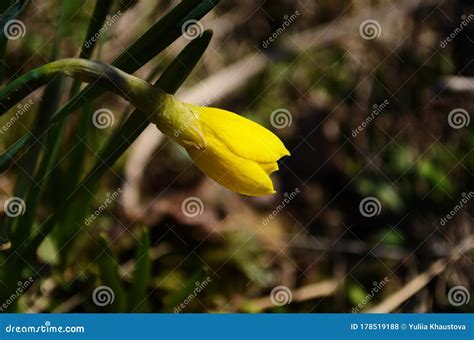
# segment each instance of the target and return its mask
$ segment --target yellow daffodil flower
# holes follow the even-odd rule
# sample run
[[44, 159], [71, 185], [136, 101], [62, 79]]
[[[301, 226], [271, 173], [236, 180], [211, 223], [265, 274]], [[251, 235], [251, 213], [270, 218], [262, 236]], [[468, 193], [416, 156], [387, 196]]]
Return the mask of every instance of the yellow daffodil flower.
[[253, 196], [260, 196], [275, 193], [274, 187], [269, 175], [278, 169], [277, 161], [284, 156], [290, 154], [279, 138], [271, 132], [257, 123], [231, 112], [215, 108], [191, 105], [179, 101], [168, 95], [162, 110], [151, 119], [163, 133], [167, 134], [170, 138], [184, 147], [197, 166], [208, 176], [228, 189], [243, 194]]

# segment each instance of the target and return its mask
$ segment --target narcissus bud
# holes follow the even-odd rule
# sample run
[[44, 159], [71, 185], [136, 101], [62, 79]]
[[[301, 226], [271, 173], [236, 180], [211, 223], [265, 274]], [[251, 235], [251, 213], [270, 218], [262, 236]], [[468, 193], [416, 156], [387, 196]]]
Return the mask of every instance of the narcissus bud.
[[267, 129], [252, 121], [231, 112], [215, 108], [194, 105], [181, 102], [169, 95], [166, 100], [163, 111], [156, 114], [151, 120], [160, 130], [185, 148], [195, 163], [204, 173], [217, 182], [231, 190], [245, 195], [258, 196], [275, 193], [274, 188], [269, 175], [278, 169], [277, 161], [282, 157], [290, 154], [279, 138]]
[[277, 136], [259, 124], [231, 112], [215, 108], [194, 105], [182, 102], [158, 88], [141, 79], [126, 73], [110, 65], [83, 59], [72, 58], [52, 62], [27, 73], [6, 86], [0, 92], [0, 114], [2, 114], [32, 91], [60, 74], [64, 74], [83, 81], [97, 83], [125, 98], [141, 111], [166, 135], [174, 141], [184, 147], [197, 166], [212, 179], [229, 189], [245, 195], [258, 196], [275, 193], [274, 188], [269, 175], [278, 169], [277, 161], [290, 153]]

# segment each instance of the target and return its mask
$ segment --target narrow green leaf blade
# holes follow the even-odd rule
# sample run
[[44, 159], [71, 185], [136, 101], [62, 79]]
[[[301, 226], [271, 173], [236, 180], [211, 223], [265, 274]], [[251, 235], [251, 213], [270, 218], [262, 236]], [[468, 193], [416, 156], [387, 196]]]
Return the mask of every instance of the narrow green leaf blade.
[[99, 240], [99, 246], [101, 251], [98, 257], [98, 261], [100, 272], [100, 277], [103, 284], [112, 290], [112, 296], [111, 301], [114, 300], [109, 306], [110, 310], [114, 312], [125, 312], [126, 308], [126, 299], [125, 290], [119, 276], [119, 265], [111, 250], [109, 242], [105, 235], [101, 234]]
[[148, 230], [145, 228], [137, 246], [135, 258], [135, 265], [132, 280], [132, 284], [128, 298], [128, 306], [129, 312], [139, 313], [148, 311], [149, 307], [147, 303], [146, 296], [147, 287], [151, 273], [151, 261], [149, 252], [150, 250], [150, 236]]

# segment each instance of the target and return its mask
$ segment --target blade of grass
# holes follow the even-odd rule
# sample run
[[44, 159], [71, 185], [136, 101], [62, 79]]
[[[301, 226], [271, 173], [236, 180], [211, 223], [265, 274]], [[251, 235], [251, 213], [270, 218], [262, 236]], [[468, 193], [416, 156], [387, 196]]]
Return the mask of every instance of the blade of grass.
[[135, 256], [135, 264], [132, 279], [132, 284], [128, 298], [128, 311], [131, 312], [140, 313], [147, 312], [149, 307], [146, 300], [146, 294], [147, 286], [151, 273], [151, 261], [149, 253], [150, 247], [150, 236], [148, 230], [144, 229], [138, 245]]
[[[117, 260], [111, 251], [110, 244], [105, 235], [101, 234], [99, 238], [99, 246], [101, 250], [98, 257], [98, 261], [100, 272], [100, 277], [103, 284], [113, 290], [112, 291], [113, 300], [109, 307], [113, 312], [126, 312], [126, 299], [125, 290], [119, 276], [119, 265]], [[96, 298], [97, 300], [97, 293]]]
[[[97, 0], [94, 9], [92, 16], [89, 22], [89, 24], [79, 56], [79, 58], [90, 59], [95, 47], [98, 40], [94, 39], [89, 42], [90, 38], [98, 32], [103, 26], [107, 16], [115, 0]], [[80, 82], [75, 81], [72, 87], [71, 92], [71, 96], [74, 96], [79, 90], [80, 86]]]

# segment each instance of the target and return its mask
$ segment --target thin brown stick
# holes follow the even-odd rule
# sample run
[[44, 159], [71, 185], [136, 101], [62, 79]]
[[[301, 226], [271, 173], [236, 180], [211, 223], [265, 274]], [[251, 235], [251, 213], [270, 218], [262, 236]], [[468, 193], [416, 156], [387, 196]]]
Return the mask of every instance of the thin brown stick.
[[[296, 302], [300, 302], [328, 296], [333, 295], [337, 290], [341, 283], [341, 281], [337, 280], [328, 280], [320, 282], [301, 287], [291, 292], [291, 301], [288, 303]], [[264, 310], [275, 307], [270, 296], [265, 296], [257, 299], [245, 302], [241, 305], [246, 305], [256, 310]]]
[[453, 263], [460, 259], [462, 255], [474, 249], [474, 236], [470, 236], [453, 249], [450, 255], [446, 258], [440, 259], [432, 263], [425, 272], [418, 275], [411, 280], [400, 290], [390, 296], [378, 305], [366, 311], [368, 313], [388, 313], [393, 311], [423, 288], [436, 276], [442, 273], [446, 269], [448, 265]]

